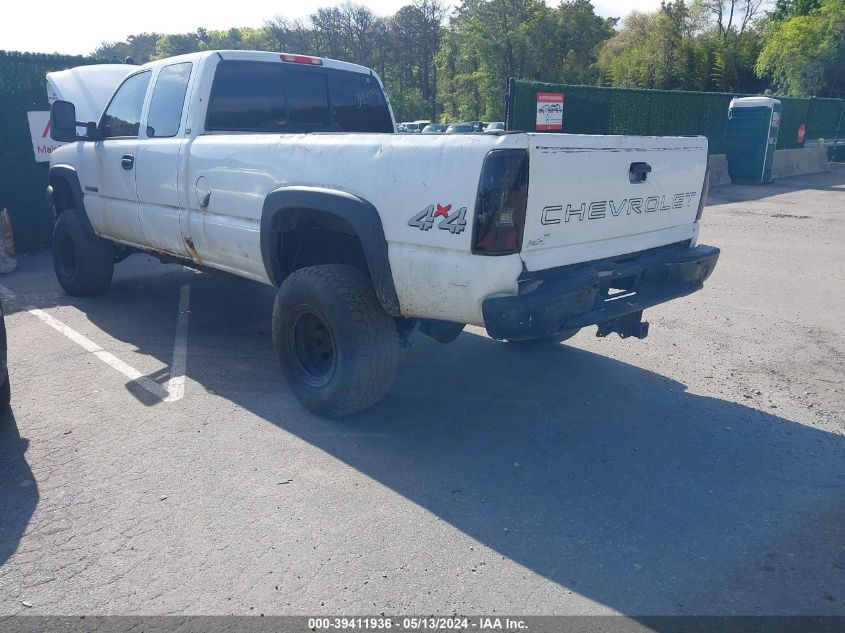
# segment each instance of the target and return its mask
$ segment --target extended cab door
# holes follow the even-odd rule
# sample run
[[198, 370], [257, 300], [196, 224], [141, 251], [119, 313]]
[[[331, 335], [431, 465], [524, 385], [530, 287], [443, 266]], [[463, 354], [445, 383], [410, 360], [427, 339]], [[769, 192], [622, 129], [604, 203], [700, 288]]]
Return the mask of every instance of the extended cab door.
[[270, 144], [277, 141], [267, 134], [331, 132], [328, 87], [325, 69], [309, 67], [287, 67], [281, 62], [259, 61], [239, 59], [219, 61], [210, 88], [204, 134], [192, 141], [188, 169], [188, 205], [190, 209], [184, 229], [185, 239], [193, 245], [192, 259], [210, 266], [259, 279], [267, 279], [260, 252], [259, 237], [262, 204], [267, 193], [278, 185], [278, 178], [267, 169], [266, 158]]
[[156, 75], [149, 104], [140, 136], [135, 161], [135, 165], [140, 224], [147, 245], [164, 252], [185, 256], [189, 254], [182, 237], [180, 226], [180, 215], [182, 204], [179, 192], [185, 190], [181, 165], [189, 142], [186, 134], [184, 110], [188, 88], [194, 64], [190, 62], [181, 62], [161, 67]]
[[98, 176], [97, 191], [88, 191], [98, 195], [100, 204], [89, 210], [89, 216], [97, 232], [105, 236], [129, 243], [144, 245], [144, 236], [138, 218], [138, 203], [136, 189], [135, 156], [138, 144], [138, 135], [143, 107], [152, 71], [147, 70], [129, 76], [115, 92], [100, 121], [99, 127], [102, 132], [102, 139], [96, 142], [94, 150]]

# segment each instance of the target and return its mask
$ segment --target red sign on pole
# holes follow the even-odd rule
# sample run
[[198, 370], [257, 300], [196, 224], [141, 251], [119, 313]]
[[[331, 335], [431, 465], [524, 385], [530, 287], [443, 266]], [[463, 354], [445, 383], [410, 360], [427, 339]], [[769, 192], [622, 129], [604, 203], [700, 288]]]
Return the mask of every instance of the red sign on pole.
[[564, 93], [547, 93], [539, 92], [537, 98], [536, 131], [562, 130], [562, 121], [564, 98]]

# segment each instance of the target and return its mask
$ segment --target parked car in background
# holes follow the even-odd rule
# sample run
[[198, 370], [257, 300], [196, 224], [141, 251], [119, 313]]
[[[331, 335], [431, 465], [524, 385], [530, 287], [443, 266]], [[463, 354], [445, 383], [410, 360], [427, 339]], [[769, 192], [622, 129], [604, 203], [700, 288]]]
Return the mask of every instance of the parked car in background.
[[485, 126], [484, 130], [485, 132], [504, 131], [505, 129], [505, 122], [491, 122]]
[[408, 133], [409, 131], [405, 125], [406, 124], [398, 123], [400, 124], [396, 124], [395, 129], [397, 133]]
[[423, 134], [442, 134], [446, 132], [447, 126], [443, 124], [432, 123], [424, 127], [422, 131]]
[[7, 340], [4, 313], [1, 301], [0, 304], [0, 382], [0, 409], [4, 410], [10, 405], [10, 383], [8, 374], [7, 355]]
[[447, 134], [467, 134], [472, 133], [475, 131], [471, 123], [455, 123], [448, 126], [445, 132]]
[[406, 133], [421, 133], [422, 127], [419, 123], [415, 122], [407, 122], [399, 124], [404, 127]]

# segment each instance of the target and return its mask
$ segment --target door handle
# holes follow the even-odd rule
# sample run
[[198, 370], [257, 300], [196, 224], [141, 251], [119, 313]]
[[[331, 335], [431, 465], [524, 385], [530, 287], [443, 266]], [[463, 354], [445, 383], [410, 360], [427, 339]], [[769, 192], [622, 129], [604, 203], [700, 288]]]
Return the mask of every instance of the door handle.
[[647, 176], [652, 170], [651, 166], [647, 163], [643, 162], [635, 162], [630, 164], [629, 171], [629, 181], [633, 184], [646, 182]]
[[124, 154], [121, 159], [121, 165], [124, 170], [129, 170], [133, 169], [134, 165], [134, 155], [130, 154]]

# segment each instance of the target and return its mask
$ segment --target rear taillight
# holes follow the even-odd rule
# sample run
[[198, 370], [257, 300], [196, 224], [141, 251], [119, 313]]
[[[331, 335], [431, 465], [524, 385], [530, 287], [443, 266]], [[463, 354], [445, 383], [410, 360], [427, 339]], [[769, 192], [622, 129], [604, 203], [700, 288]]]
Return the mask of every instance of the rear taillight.
[[697, 223], [701, 219], [707, 199], [709, 191], [709, 174], [710, 170], [708, 165], [705, 172], [705, 175], [702, 187], [699, 204], [695, 220]]
[[502, 149], [489, 152], [484, 161], [477, 195], [473, 236], [473, 253], [484, 255], [501, 255], [520, 252], [525, 221], [528, 189], [528, 151], [520, 149]]
[[281, 60], [285, 62], [314, 65], [323, 65], [322, 58], [297, 54], [281, 53], [280, 56]]

